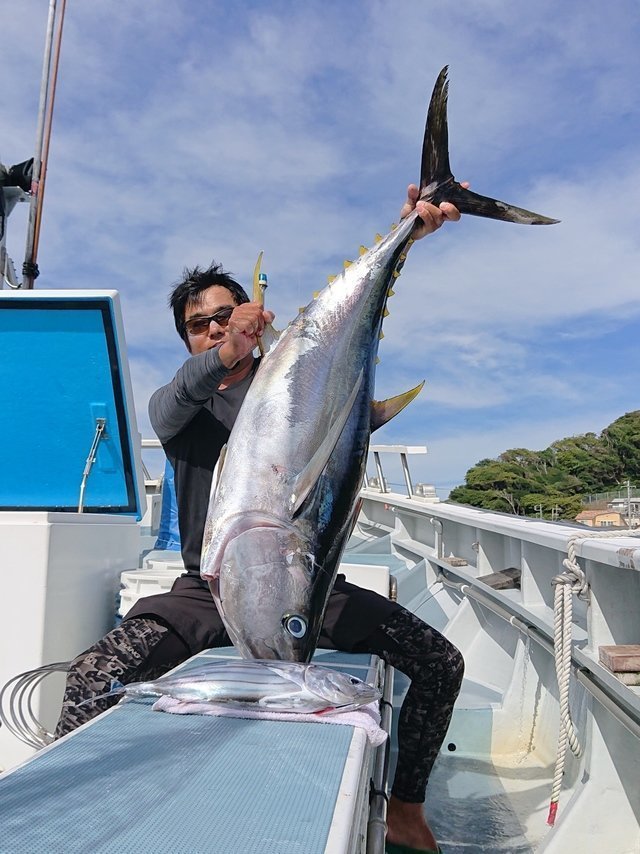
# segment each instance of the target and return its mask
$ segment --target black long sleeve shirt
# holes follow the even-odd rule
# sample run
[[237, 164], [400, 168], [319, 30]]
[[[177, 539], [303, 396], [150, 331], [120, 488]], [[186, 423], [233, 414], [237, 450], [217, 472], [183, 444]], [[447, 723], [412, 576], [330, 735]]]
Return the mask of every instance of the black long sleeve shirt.
[[247, 377], [223, 390], [218, 387], [228, 373], [215, 348], [189, 358], [177, 372], [172, 381], [155, 392], [149, 401], [149, 414], [152, 425], [174, 469], [174, 474], [182, 555], [188, 574], [199, 578], [203, 534], [206, 521], [213, 472], [221, 451], [228, 439], [244, 398], [259, 364], [258, 358]]

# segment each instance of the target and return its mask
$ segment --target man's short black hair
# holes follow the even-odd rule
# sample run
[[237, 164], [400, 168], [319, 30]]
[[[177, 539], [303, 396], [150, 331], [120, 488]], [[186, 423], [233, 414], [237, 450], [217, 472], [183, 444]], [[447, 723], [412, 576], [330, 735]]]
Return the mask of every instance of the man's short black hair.
[[230, 273], [224, 271], [222, 265], [212, 262], [208, 268], [203, 270], [196, 266], [192, 269], [184, 268], [182, 280], [176, 284], [169, 297], [169, 305], [173, 311], [175, 324], [178, 333], [190, 350], [188, 336], [184, 322], [186, 309], [191, 306], [198, 306], [201, 301], [201, 294], [212, 286], [224, 287], [231, 293], [235, 303], [239, 305], [250, 301], [246, 292]]

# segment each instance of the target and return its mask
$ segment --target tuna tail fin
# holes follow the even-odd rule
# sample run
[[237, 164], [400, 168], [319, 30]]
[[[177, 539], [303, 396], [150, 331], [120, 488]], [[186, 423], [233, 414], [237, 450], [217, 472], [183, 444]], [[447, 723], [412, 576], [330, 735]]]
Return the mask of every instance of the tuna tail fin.
[[448, 87], [448, 65], [441, 70], [435, 84], [428, 111], [422, 153], [420, 189], [420, 198], [437, 205], [444, 201], [454, 204], [461, 213], [523, 224], [552, 224], [560, 221], [506, 203], [492, 198], [479, 195], [464, 188], [454, 179], [449, 162], [447, 113]]

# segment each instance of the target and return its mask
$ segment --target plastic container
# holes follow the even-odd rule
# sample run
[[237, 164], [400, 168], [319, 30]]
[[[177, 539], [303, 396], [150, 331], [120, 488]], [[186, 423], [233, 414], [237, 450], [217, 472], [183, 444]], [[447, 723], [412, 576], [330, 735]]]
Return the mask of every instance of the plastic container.
[[[169, 564], [165, 563], [163, 568], [154, 566], [150, 568], [123, 572], [120, 577], [121, 585], [117, 615], [122, 619], [139, 599], [148, 596], [166, 592], [170, 590], [176, 578], [183, 574], [185, 570], [182, 564]], [[162, 563], [159, 561], [151, 563]]]

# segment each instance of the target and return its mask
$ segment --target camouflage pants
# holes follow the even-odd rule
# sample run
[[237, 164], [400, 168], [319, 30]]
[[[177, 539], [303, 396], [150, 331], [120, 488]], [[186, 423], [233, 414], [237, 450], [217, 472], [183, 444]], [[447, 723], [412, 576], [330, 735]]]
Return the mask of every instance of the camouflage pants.
[[403, 607], [393, 614], [385, 625], [380, 627], [354, 651], [372, 651], [410, 678], [411, 682], [401, 708], [398, 723], [398, 760], [391, 794], [406, 802], [421, 803], [425, 800], [425, 792], [430, 773], [446, 734], [463, 678], [464, 662], [461, 653], [441, 634]]
[[106, 697], [78, 707], [79, 703], [91, 697], [108, 693], [114, 680], [125, 684], [135, 681], [150, 680], [158, 677], [190, 656], [189, 650], [176, 635], [166, 626], [151, 618], [132, 618], [110, 632], [93, 646], [74, 659], [68, 671], [62, 709], [55, 731], [55, 739], [60, 738], [117, 703], [121, 698], [120, 694]]
[[[428, 778], [446, 733], [461, 684], [464, 668], [462, 656], [457, 649], [440, 634], [407, 610], [400, 608], [369, 637], [354, 648], [354, 652], [374, 652], [407, 676], [411, 682], [401, 709], [398, 726], [398, 761], [392, 791], [401, 801], [423, 803]], [[117, 695], [78, 707], [81, 700], [109, 692], [112, 681], [129, 682], [156, 678], [190, 656], [189, 650], [176, 634], [164, 625], [149, 617], [134, 617], [124, 622], [91, 648], [74, 660], [68, 674], [62, 712], [55, 733], [57, 739], [116, 703], [121, 698]]]

